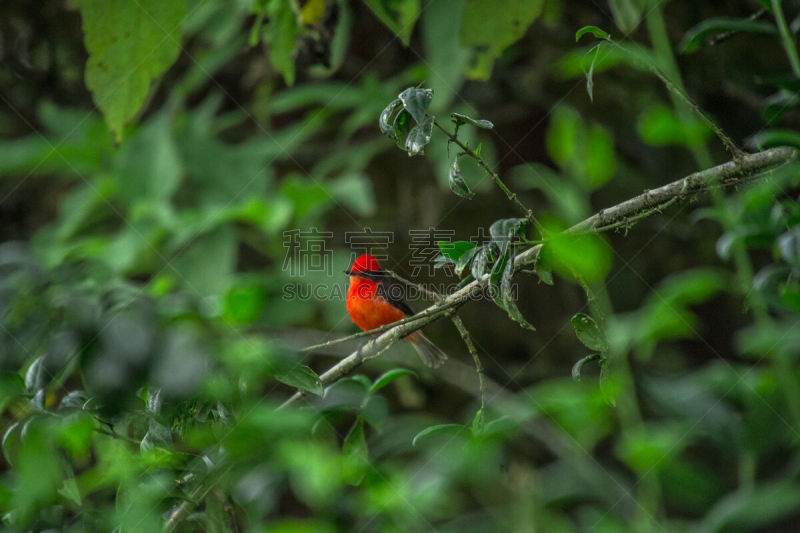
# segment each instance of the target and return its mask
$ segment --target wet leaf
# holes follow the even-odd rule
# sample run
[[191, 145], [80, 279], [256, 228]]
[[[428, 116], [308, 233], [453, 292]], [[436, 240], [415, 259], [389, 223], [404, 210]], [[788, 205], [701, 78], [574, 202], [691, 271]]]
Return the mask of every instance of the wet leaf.
[[401, 101], [404, 107], [412, 116], [418, 124], [422, 124], [426, 117], [427, 110], [433, 98], [433, 91], [430, 89], [409, 87], [397, 96]]
[[463, 178], [458, 163], [458, 157], [455, 157], [451, 165], [448, 175], [448, 181], [451, 191], [455, 193], [457, 196], [468, 199], [471, 199], [476, 195], [469, 187]]
[[457, 113], [451, 113], [451, 116], [455, 123], [459, 125], [465, 124], [469, 124], [482, 129], [493, 129], [494, 125], [491, 121], [483, 119], [475, 119], [463, 114]]
[[571, 322], [578, 338], [584, 345], [590, 349], [602, 352], [608, 350], [608, 345], [605, 336], [593, 318], [583, 313], [578, 313], [572, 317]]
[[411, 129], [405, 141], [405, 148], [409, 156], [414, 156], [423, 153], [426, 145], [430, 142], [432, 133], [433, 123], [433, 116], [428, 116], [419, 124], [418, 124]]

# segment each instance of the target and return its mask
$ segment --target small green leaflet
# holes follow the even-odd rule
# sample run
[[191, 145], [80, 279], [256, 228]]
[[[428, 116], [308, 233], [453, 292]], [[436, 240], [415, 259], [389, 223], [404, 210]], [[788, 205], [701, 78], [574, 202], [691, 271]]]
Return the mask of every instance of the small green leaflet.
[[581, 28], [576, 32], [575, 37], [575, 41], [578, 42], [582, 36], [587, 34], [591, 34], [600, 39], [607, 40], [611, 40], [611, 37], [609, 33], [596, 26], [588, 25]]
[[583, 313], [578, 313], [572, 317], [571, 322], [578, 338], [588, 349], [604, 352], [608, 350], [608, 346], [605, 336], [593, 318]]
[[458, 113], [451, 113], [451, 116], [456, 125], [469, 124], [482, 129], [493, 129], [494, 125], [491, 121], [483, 119], [474, 119], [468, 116]]
[[373, 394], [386, 386], [393, 381], [403, 376], [410, 375], [416, 376], [416, 373], [411, 370], [403, 368], [396, 368], [388, 371], [378, 377], [369, 389], [369, 393]]
[[469, 187], [463, 178], [458, 163], [458, 157], [455, 157], [451, 165], [448, 176], [448, 181], [451, 191], [461, 198], [471, 199], [476, 195]]

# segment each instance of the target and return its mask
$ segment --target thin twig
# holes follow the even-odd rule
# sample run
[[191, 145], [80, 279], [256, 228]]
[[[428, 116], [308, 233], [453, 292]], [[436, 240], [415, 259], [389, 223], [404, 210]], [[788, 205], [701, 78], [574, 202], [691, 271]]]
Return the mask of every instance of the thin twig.
[[451, 132], [446, 129], [438, 122], [434, 120], [434, 125], [447, 135], [449, 141], [454, 143], [462, 149], [464, 153], [473, 158], [477, 163], [493, 180], [510, 201], [514, 202], [532, 224], [538, 226], [538, 222], [535, 217], [532, 210], [525, 205], [518, 197], [516, 193], [510, 190], [497, 173], [483, 160], [481, 156], [467, 145], [457, 138], [457, 131]]
[[464, 325], [462, 320], [459, 315], [454, 315], [450, 318], [456, 327], [459, 333], [474, 361], [479, 381], [480, 399], [480, 408], [485, 414], [485, 406], [486, 386], [484, 369], [478, 354], [467, 329]]
[[416, 283], [406, 279], [395, 272], [390, 270], [385, 271], [391, 276], [406, 285], [414, 288], [426, 295], [429, 298], [437, 302], [441, 302], [445, 296], [433, 290], [428, 289], [424, 285]]

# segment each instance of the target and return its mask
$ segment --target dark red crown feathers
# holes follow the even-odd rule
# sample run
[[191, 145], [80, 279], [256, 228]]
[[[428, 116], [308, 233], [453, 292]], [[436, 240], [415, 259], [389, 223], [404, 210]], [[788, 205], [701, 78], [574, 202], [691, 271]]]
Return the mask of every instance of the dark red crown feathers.
[[354, 273], [366, 272], [375, 271], [380, 271], [380, 266], [378, 260], [374, 256], [367, 254], [363, 254], [355, 260], [350, 270]]

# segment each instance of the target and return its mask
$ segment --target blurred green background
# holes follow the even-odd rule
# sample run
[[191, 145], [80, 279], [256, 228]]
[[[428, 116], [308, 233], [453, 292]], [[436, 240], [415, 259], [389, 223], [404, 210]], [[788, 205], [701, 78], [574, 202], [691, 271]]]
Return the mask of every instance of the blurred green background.
[[[536, 332], [521, 327], [490, 300], [470, 303], [459, 311], [486, 369], [485, 410], [470, 355], [449, 319], [426, 327], [426, 334], [451, 356], [442, 368], [426, 369], [403, 343], [337, 382], [323, 396], [312, 395], [288, 409], [276, 409], [296, 388], [321, 393], [318, 376], [365, 339], [304, 353], [295, 349], [355, 332], [341, 298], [295, 298], [303, 286], [342, 295], [355, 248], [345, 235], [370, 230], [392, 232], [383, 266], [425, 284], [453, 283], [444, 270], [429, 270], [439, 252], [429, 248], [420, 264], [413, 231], [430, 229], [451, 232], [453, 241], [486, 234], [493, 221], [521, 215], [472, 159], [459, 158], [465, 181], [476, 194], [471, 200], [452, 194], [447, 177], [456, 150], [435, 127], [424, 156], [410, 157], [379, 132], [378, 115], [400, 92], [411, 86], [433, 88], [429, 112], [445, 125], [452, 111], [494, 122], [492, 131], [462, 126], [459, 133], [543, 221], [557, 227], [732, 157], [683, 94], [749, 152], [780, 145], [800, 146], [800, 62], [796, 61], [800, 12], [793, 1], [659, 2], [655, 0], [154, 0], [7, 2], [0, 6], [0, 515], [8, 531], [796, 531], [800, 519], [800, 211], [797, 166], [783, 166], [765, 181], [698, 196], [558, 254], [563, 265], [551, 285], [523, 272], [514, 278], [517, 306]], [[292, 230], [325, 232], [325, 268], [300, 270], [290, 259]], [[592, 315], [601, 338], [586, 346], [570, 320], [578, 313]], [[575, 32], [587, 24], [611, 33], [611, 43]], [[602, 352], [604, 364], [588, 361], [574, 380], [571, 368], [589, 354]]]

